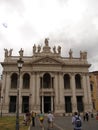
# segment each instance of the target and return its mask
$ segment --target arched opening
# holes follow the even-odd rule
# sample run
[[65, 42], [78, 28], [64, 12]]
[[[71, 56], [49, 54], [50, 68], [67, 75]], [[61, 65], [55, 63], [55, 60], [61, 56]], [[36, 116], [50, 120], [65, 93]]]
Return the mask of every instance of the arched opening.
[[75, 79], [76, 89], [81, 89], [81, 77], [78, 73], [76, 76], [75, 74]]
[[43, 88], [51, 88], [51, 78], [50, 74], [46, 73], [45, 75], [44, 73], [43, 80]]
[[65, 74], [64, 77], [64, 89], [70, 89], [70, 76], [67, 74]]
[[11, 88], [13, 89], [17, 89], [18, 77], [19, 76], [15, 73], [14, 72], [11, 76]]
[[27, 73], [23, 75], [23, 89], [28, 89], [30, 86], [30, 78], [29, 73], [28, 75]]

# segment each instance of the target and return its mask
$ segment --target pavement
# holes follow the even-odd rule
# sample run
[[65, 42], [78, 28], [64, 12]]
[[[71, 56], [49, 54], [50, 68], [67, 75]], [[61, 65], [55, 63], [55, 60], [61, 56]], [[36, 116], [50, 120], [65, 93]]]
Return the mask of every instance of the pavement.
[[55, 122], [53, 128], [48, 129], [48, 127], [47, 118], [44, 119], [43, 127], [40, 126], [40, 123], [37, 117], [35, 120], [35, 126], [32, 126], [32, 122], [31, 122], [28, 130], [61, 130], [56, 126]]
[[[71, 122], [71, 118], [73, 117], [55, 117], [54, 126], [53, 128], [49, 129], [50, 130], [73, 130], [73, 126]], [[87, 121], [83, 122], [82, 127], [83, 129], [81, 130], [98, 130], [98, 120], [95, 119], [97, 118], [90, 118], [88, 122]], [[45, 118], [44, 123], [44, 128], [42, 128], [41, 129], [40, 124], [37, 118], [35, 121], [35, 127], [32, 127], [32, 126], [31, 122], [28, 130], [49, 130], [47, 129], [48, 127], [47, 118]]]

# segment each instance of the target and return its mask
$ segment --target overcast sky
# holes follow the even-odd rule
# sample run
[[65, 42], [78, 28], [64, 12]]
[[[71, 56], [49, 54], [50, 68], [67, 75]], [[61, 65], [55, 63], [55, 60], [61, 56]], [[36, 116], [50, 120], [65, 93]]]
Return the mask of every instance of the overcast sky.
[[[24, 49], [24, 55], [32, 55], [32, 48], [34, 44], [38, 45], [39, 44], [43, 46], [44, 46], [44, 39], [48, 37], [49, 39], [49, 44], [51, 47], [55, 45], [56, 46], [60, 45], [62, 48], [62, 56], [68, 57], [68, 53], [70, 49], [70, 47], [73, 51], [73, 56], [75, 57], [79, 57], [80, 55], [80, 50], [89, 52], [88, 53], [88, 62], [93, 65], [90, 67], [90, 71], [98, 71], [98, 0], [0, 0], [0, 62], [3, 62], [4, 58], [4, 48], [10, 49], [12, 47], [13, 51], [12, 55], [18, 55], [18, 51], [22, 48]], [[3, 69], [0, 69], [0, 74], [2, 73], [1, 70]]]

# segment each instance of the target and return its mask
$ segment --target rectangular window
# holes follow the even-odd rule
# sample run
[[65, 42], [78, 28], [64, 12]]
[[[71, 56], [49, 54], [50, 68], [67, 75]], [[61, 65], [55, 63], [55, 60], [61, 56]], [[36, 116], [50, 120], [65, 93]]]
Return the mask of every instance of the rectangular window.
[[11, 112], [14, 113], [16, 112], [16, 96], [10, 96], [9, 111], [11, 114]]
[[71, 100], [71, 96], [65, 96], [65, 109], [66, 113], [71, 113], [72, 111], [72, 105]]
[[42, 76], [40, 79], [40, 88], [42, 88]]
[[77, 108], [78, 112], [83, 112], [84, 109], [83, 102], [82, 98], [84, 97], [81, 96], [77, 96]]
[[22, 111], [23, 113], [29, 111], [29, 96], [23, 96], [22, 99]]
[[93, 85], [91, 83], [90, 86], [91, 91], [93, 91]]
[[93, 109], [95, 109], [95, 102], [93, 102]]

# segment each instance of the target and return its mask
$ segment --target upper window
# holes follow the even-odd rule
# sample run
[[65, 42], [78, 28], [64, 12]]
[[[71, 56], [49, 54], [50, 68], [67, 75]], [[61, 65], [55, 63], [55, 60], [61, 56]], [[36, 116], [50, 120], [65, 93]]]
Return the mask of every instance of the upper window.
[[46, 73], [45, 75], [44, 73], [43, 80], [43, 87], [46, 88], [51, 88], [51, 78], [50, 74]]
[[79, 89], [81, 89], [81, 77], [78, 73], [75, 77], [76, 88]]
[[93, 83], [90, 83], [90, 90], [93, 91]]
[[30, 86], [30, 78], [29, 73], [28, 75], [27, 73], [23, 75], [23, 87], [24, 89], [28, 89]]
[[11, 88], [16, 89], [17, 88], [18, 76], [16, 73], [13, 73], [11, 76]]
[[64, 88], [66, 89], [70, 89], [70, 78], [68, 74], [65, 74], [64, 77]]

